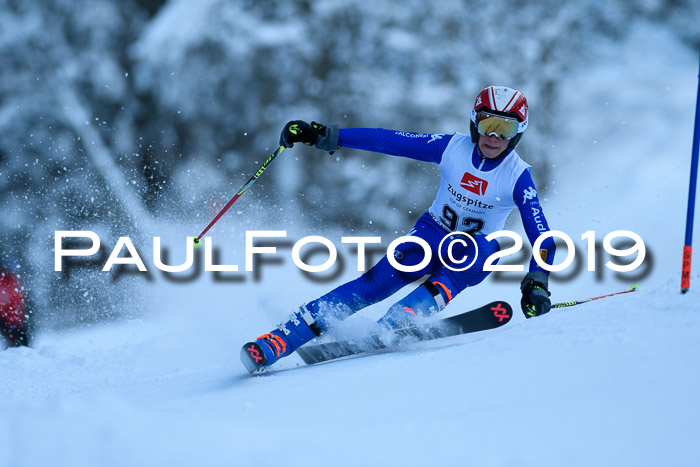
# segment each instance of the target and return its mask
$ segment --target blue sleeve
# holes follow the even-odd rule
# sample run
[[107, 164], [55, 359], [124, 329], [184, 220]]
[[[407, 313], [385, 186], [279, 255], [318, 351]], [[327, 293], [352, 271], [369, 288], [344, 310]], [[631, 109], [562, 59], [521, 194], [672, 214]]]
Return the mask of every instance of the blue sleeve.
[[[513, 198], [520, 212], [524, 228], [531, 245], [533, 245], [536, 239], [542, 234], [550, 230], [542, 209], [529, 169], [524, 171], [516, 182], [513, 194]], [[539, 252], [532, 252], [539, 255], [548, 265], [553, 264], [556, 247], [553, 239], [551, 237], [542, 242]], [[530, 262], [529, 271], [539, 270], [549, 274], [548, 272], [538, 266], [533, 257]]]
[[347, 129], [340, 129], [339, 143], [341, 147], [345, 147], [359, 149], [397, 156], [405, 157], [426, 162], [440, 163], [444, 151], [453, 135], [435, 134], [426, 134], [396, 131], [377, 128], [351, 128]]

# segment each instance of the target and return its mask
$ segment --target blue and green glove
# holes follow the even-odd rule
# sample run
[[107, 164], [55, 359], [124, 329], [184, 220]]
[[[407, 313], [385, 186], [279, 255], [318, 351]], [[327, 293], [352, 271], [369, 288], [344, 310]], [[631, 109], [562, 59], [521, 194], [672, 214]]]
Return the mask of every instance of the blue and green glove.
[[326, 125], [314, 122], [308, 123], [301, 120], [295, 120], [287, 123], [282, 130], [279, 144], [286, 148], [292, 148], [295, 142], [300, 142], [309, 146], [314, 146], [319, 149], [332, 153], [338, 149], [339, 131], [339, 125], [335, 124], [331, 125]]
[[550, 311], [551, 306], [551, 302], [549, 298], [551, 294], [548, 290], [548, 275], [542, 271], [530, 271], [521, 282], [521, 292], [522, 290], [521, 307], [526, 318], [529, 318], [542, 315]]

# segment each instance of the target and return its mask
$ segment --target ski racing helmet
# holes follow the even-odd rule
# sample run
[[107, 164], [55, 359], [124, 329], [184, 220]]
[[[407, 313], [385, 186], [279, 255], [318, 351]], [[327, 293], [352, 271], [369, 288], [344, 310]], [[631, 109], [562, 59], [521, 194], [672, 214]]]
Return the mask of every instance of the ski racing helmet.
[[509, 152], [513, 150], [519, 142], [528, 125], [528, 107], [527, 100], [522, 92], [508, 87], [491, 85], [481, 90], [477, 96], [471, 114], [470, 128], [472, 141], [478, 144], [479, 135], [487, 135], [494, 134], [500, 138], [510, 140], [507, 150]]

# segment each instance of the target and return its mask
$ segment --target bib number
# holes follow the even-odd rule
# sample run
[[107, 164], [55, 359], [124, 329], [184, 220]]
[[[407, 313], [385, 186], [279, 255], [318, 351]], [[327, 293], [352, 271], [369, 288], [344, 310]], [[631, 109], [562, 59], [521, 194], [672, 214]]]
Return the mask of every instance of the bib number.
[[443, 224], [451, 231], [459, 230], [471, 235], [478, 234], [484, 227], [484, 220], [479, 218], [465, 217], [460, 221], [459, 215], [449, 205], [445, 204], [443, 208], [442, 216], [440, 218]]

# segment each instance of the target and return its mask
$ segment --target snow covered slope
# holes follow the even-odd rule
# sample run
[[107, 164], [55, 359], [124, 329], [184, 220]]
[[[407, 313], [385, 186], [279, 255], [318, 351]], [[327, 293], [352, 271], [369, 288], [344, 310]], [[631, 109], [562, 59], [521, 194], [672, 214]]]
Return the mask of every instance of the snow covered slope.
[[[241, 343], [273, 327], [294, 305], [324, 292], [329, 285], [311, 284], [290, 268], [271, 268], [262, 282], [224, 285], [206, 282], [180, 285], [159, 281], [143, 287], [153, 301], [154, 313], [141, 320], [41, 335], [35, 347], [0, 351], [0, 466], [189, 465], [232, 466], [399, 465], [558, 466], [697, 466], [699, 461], [700, 394], [700, 312], [698, 260], [690, 294], [682, 296], [678, 291], [692, 108], [695, 95], [697, 58], [670, 37], [642, 27], [624, 46], [601, 50], [601, 65], [572, 83], [572, 101], [580, 111], [569, 122], [578, 137], [567, 143], [553, 175], [556, 182], [544, 202], [551, 225], [575, 237], [592, 228], [603, 234], [621, 228], [638, 231], [654, 254], [654, 269], [637, 292], [560, 310], [530, 321], [518, 314], [508, 326], [494, 331], [437, 342], [428, 348], [300, 368], [296, 356], [279, 363], [286, 371], [250, 378], [237, 360]], [[589, 272], [551, 286], [555, 302], [621, 290], [630, 285], [606, 272], [600, 282]], [[502, 298], [518, 306], [518, 286], [491, 281], [453, 301], [456, 310]], [[652, 43], [666, 54], [643, 55]]]
[[211, 333], [208, 344], [163, 322], [134, 322], [44, 339], [37, 349], [15, 349], [0, 353], [1, 465], [396, 465], [428, 465], [457, 460], [463, 465], [695, 465], [700, 454], [696, 441], [700, 416], [697, 395], [700, 390], [697, 295], [679, 296], [675, 284], [553, 312], [545, 318], [527, 321], [520, 316], [504, 328], [474, 336], [446, 339], [427, 349], [360, 358], [277, 372], [261, 377], [247, 377], [236, 358], [236, 339], [229, 339], [230, 349], [217, 343], [225, 333]]

